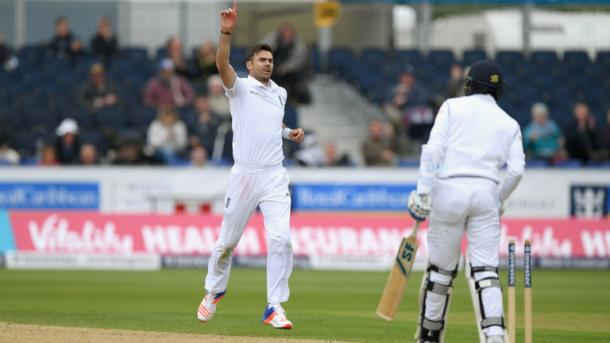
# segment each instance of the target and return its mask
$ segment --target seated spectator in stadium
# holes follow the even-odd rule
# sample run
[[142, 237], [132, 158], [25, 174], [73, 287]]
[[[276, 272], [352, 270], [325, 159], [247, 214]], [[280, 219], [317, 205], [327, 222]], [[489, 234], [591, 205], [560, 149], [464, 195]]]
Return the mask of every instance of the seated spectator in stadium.
[[18, 165], [20, 161], [20, 155], [17, 151], [10, 147], [8, 140], [8, 136], [4, 133], [0, 133], [0, 166], [14, 165]]
[[208, 93], [208, 97], [209, 105], [212, 111], [218, 115], [223, 121], [227, 121], [231, 120], [229, 102], [224, 90], [220, 76], [216, 75], [212, 75], [208, 80], [207, 87]]
[[41, 150], [40, 159], [38, 162], [39, 165], [44, 166], [55, 166], [59, 165], [59, 162], [57, 158], [57, 154], [56, 149], [54, 146], [50, 145], [44, 145]]
[[392, 125], [398, 141], [400, 145], [400, 151], [407, 150], [409, 143], [409, 138], [421, 141], [426, 140], [434, 120], [434, 113], [429, 104], [430, 100], [428, 96], [428, 92], [418, 84], [414, 74], [414, 68], [410, 65], [405, 65], [398, 78], [398, 83], [393, 87], [389, 97], [384, 106], [384, 113]]
[[455, 63], [451, 66], [450, 73], [450, 78], [448, 82], [445, 94], [446, 98], [451, 98], [464, 96], [464, 73], [463, 69], [459, 63]]
[[195, 100], [194, 105], [197, 122], [195, 122], [195, 126], [191, 128], [192, 135], [191, 138], [191, 146], [202, 145], [206, 151], [213, 152], [214, 150], [214, 145], [218, 129], [221, 123], [220, 118], [210, 109], [208, 99], [203, 96], [198, 96]]
[[289, 97], [288, 101], [292, 103], [305, 103], [309, 102], [309, 92], [305, 83], [305, 78], [308, 56], [308, 50], [304, 41], [299, 37], [295, 27], [289, 23], [284, 23], [275, 31], [268, 34], [263, 38], [263, 42], [271, 46], [273, 53], [274, 61], [273, 80], [279, 85], [286, 89]]
[[95, 165], [99, 164], [97, 148], [92, 144], [88, 143], [82, 145], [79, 154], [79, 162], [81, 165], [88, 166]]
[[143, 142], [138, 136], [134, 135], [126, 135], [119, 137], [117, 144], [118, 148], [116, 152], [116, 155], [112, 162], [113, 165], [146, 165], [150, 164], [149, 158], [144, 154], [143, 149]]
[[323, 148], [318, 136], [312, 132], [307, 132], [304, 141], [301, 143], [300, 148], [295, 154], [294, 157], [297, 164], [301, 166], [314, 167], [319, 167], [325, 165], [325, 157]]
[[99, 19], [97, 26], [97, 31], [90, 41], [90, 48], [93, 55], [101, 57], [106, 65], [114, 57], [118, 54], [118, 40], [112, 29], [112, 25], [110, 19], [104, 16]]
[[79, 129], [77, 122], [74, 119], [66, 118], [60, 124], [56, 130], [56, 134], [57, 136], [55, 148], [58, 162], [63, 165], [77, 164], [80, 150], [80, 144], [78, 135]]
[[535, 103], [532, 107], [531, 111], [532, 115], [532, 121], [525, 129], [523, 134], [524, 148], [527, 157], [531, 159], [542, 159], [550, 162], [560, 157], [564, 140], [560, 128], [553, 120], [549, 119], [549, 112], [547, 106], [542, 103]]
[[113, 83], [108, 81], [105, 72], [104, 66], [100, 63], [95, 63], [90, 67], [89, 80], [86, 85], [82, 89], [82, 98], [88, 109], [92, 111], [95, 111], [105, 107], [108, 107], [117, 105], [119, 100], [117, 87]]
[[196, 167], [203, 167], [207, 164], [208, 158], [208, 154], [205, 148], [201, 145], [196, 145], [191, 149], [190, 156], [190, 165]]
[[604, 160], [607, 156], [601, 135], [601, 131], [596, 127], [595, 118], [590, 114], [588, 104], [581, 102], [575, 104], [573, 110], [573, 114], [576, 122], [571, 131], [567, 134], [566, 147], [570, 158], [577, 159], [586, 164], [590, 161]]
[[52, 38], [49, 44], [49, 47], [53, 55], [59, 58], [74, 62], [83, 52], [82, 44], [78, 38], [70, 32], [70, 25], [68, 19], [62, 16], [55, 20], [55, 34]]
[[380, 120], [374, 119], [369, 122], [369, 137], [362, 143], [362, 152], [366, 166], [390, 166], [395, 165], [397, 161], [396, 156], [396, 151], [392, 135], [391, 128]]
[[328, 142], [325, 146], [324, 151], [324, 157], [325, 157], [323, 165], [328, 167], [345, 166], [352, 166], [353, 164], [347, 154], [338, 155], [337, 148], [336, 144], [332, 142]]
[[189, 68], [188, 62], [184, 56], [182, 43], [180, 39], [175, 36], [171, 36], [168, 40], [166, 44], [167, 57], [173, 62], [174, 66], [174, 72], [179, 75], [185, 78], [190, 79], [191, 75]]
[[197, 81], [203, 82], [207, 82], [208, 78], [213, 75], [218, 74], [215, 59], [216, 61], [216, 50], [214, 46], [210, 41], [205, 41], [202, 45], [197, 51], [193, 59], [193, 79]]
[[180, 76], [174, 73], [174, 63], [169, 59], [163, 59], [160, 63], [160, 70], [157, 76], [149, 80], [144, 91], [144, 105], [152, 107], [166, 106], [173, 107], [183, 107], [192, 103], [195, 94], [193, 89], [187, 80]]
[[179, 161], [179, 157], [183, 155], [187, 146], [188, 138], [186, 126], [182, 120], [180, 120], [175, 110], [170, 107], [160, 107], [158, 111], [158, 117], [149, 126], [147, 134], [147, 145], [153, 149], [155, 158], [166, 164], [175, 164]]

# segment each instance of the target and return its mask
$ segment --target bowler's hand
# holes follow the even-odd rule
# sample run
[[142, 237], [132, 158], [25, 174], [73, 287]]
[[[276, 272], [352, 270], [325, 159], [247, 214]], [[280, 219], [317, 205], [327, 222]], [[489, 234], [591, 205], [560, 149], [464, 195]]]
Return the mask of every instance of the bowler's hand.
[[233, 0], [233, 4], [232, 8], [225, 10], [220, 12], [221, 27], [221, 31], [226, 32], [232, 33], [235, 27], [237, 20], [237, 4], [236, 0]]
[[288, 135], [288, 139], [297, 143], [302, 143], [305, 135], [303, 130], [301, 128], [297, 128], [290, 131], [290, 132]]

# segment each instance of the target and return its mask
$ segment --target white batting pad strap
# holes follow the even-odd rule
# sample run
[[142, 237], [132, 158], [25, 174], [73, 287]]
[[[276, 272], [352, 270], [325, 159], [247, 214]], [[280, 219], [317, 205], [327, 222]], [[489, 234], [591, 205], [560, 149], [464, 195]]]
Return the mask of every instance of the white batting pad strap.
[[500, 288], [501, 286], [499, 280], [496, 278], [487, 278], [489, 279], [485, 279], [478, 281], [476, 281], [475, 284], [477, 291], [479, 291], [482, 289], [491, 287], [495, 287]]

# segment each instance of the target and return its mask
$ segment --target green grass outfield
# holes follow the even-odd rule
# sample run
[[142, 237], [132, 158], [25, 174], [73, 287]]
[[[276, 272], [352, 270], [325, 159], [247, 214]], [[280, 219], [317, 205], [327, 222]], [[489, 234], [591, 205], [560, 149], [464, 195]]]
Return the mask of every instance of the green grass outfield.
[[[260, 320], [265, 304], [265, 270], [255, 269], [234, 269], [227, 296], [220, 304], [215, 318], [209, 324], [201, 324], [194, 318], [202, 293], [203, 270], [167, 270], [152, 272], [78, 271], [28, 271], [0, 270], [0, 322], [5, 322], [88, 327], [249, 336], [265, 336], [339, 340], [359, 342], [410, 342], [415, 329], [417, 314], [416, 293], [422, 273], [414, 274], [414, 279], [410, 280], [399, 314], [394, 322], [383, 322], [373, 314], [388, 273], [375, 272], [295, 271], [291, 280], [292, 297], [286, 308], [290, 318], [295, 324], [295, 329], [290, 331], [275, 330], [261, 324]], [[534, 341], [538, 343], [610, 342], [610, 273], [606, 271], [550, 271], [536, 270], [533, 275]], [[471, 302], [463, 275], [455, 281], [454, 297], [451, 305], [446, 340], [451, 343], [477, 342]], [[518, 289], [517, 308], [519, 313], [522, 308], [521, 289]], [[522, 329], [522, 315], [517, 324]]]

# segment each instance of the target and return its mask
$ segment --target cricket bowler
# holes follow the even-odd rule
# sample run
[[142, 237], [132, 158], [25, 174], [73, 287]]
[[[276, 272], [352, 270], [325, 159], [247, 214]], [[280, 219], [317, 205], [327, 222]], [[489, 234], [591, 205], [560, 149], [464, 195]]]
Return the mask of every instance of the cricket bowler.
[[271, 80], [273, 69], [273, 55], [269, 45], [258, 44], [247, 54], [246, 65], [249, 74], [247, 78], [239, 78], [229, 62], [230, 43], [237, 21], [237, 7], [234, 0], [233, 7], [220, 13], [221, 28], [216, 58], [216, 64], [229, 100], [232, 119], [234, 165], [231, 170], [220, 233], [210, 258], [204, 286], [206, 293], [197, 310], [197, 319], [205, 323], [213, 317], [218, 303], [225, 295], [229, 278], [233, 251], [243, 233], [245, 227], [254, 210], [259, 207], [264, 219], [268, 253], [267, 260], [267, 305], [263, 314], [264, 323], [280, 329], [292, 329], [292, 323], [287, 318], [282, 304], [290, 298], [288, 281], [293, 267], [293, 256], [290, 231], [290, 214], [291, 200], [289, 192], [289, 179], [283, 164], [282, 137], [301, 144], [304, 138], [304, 130], [286, 128], [282, 121], [288, 92]]
[[[439, 110], [427, 144], [423, 145], [420, 160], [420, 174], [416, 190], [410, 194], [408, 203], [409, 211], [414, 219], [421, 221], [430, 215], [428, 236], [429, 262], [420, 292], [420, 315], [416, 336], [417, 342], [443, 342], [453, 280], [457, 273], [463, 234], [467, 234], [471, 273], [473, 301], [477, 303], [478, 328], [484, 343], [503, 343], [505, 334], [503, 315], [502, 295], [498, 273], [500, 235], [500, 217], [503, 211], [503, 204], [520, 182], [525, 166], [520, 128], [517, 122], [499, 107], [497, 103], [505, 84], [499, 67], [490, 60], [481, 60], [472, 65], [465, 80], [465, 96], [446, 100]], [[500, 170], [506, 164], [506, 176], [501, 181]]]

